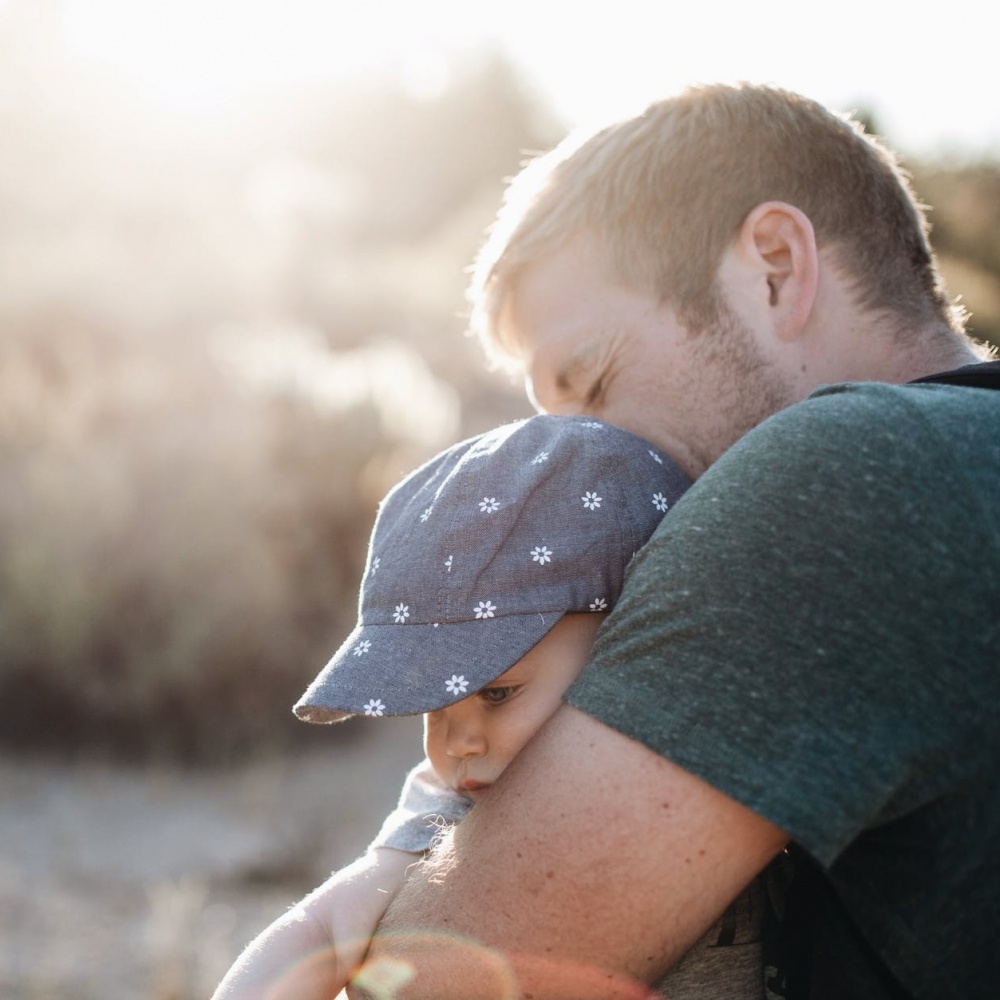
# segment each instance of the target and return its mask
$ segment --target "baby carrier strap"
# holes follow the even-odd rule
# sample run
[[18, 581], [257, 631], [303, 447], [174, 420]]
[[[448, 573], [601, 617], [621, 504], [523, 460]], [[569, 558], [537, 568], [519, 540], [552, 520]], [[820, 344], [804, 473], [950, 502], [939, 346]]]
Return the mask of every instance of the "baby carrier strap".
[[956, 369], [927, 376], [913, 380], [910, 384], [931, 383], [939, 383], [971, 387], [1000, 389], [1000, 361], [994, 361], [964, 366]]

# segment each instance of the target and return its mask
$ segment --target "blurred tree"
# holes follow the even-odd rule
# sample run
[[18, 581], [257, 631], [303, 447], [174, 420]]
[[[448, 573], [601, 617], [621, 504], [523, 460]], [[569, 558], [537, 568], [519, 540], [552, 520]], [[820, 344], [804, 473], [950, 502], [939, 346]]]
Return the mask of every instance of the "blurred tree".
[[335, 108], [338, 114], [265, 116], [212, 133], [164, 130], [155, 117], [65, 55], [53, 20], [1, 19], [0, 66], [0, 122], [6, 134], [0, 163], [0, 565], [0, 740], [11, 745], [202, 758], [317, 737], [289, 715], [290, 704], [352, 624], [364, 548], [377, 500], [390, 484], [448, 441], [508, 418], [526, 406], [505, 382], [485, 374], [474, 344], [462, 337], [463, 272], [521, 148], [538, 144], [537, 114], [500, 63], [491, 61], [432, 100], [417, 101], [385, 83], [301, 106]]
[[355, 245], [425, 239], [468, 204], [485, 194], [495, 205], [502, 189], [502, 179], [515, 171], [526, 151], [549, 147], [562, 136], [560, 126], [528, 98], [509, 62], [496, 52], [477, 53], [453, 67], [451, 84], [435, 97], [416, 96], [397, 80], [354, 95], [340, 95], [319, 103], [300, 123], [300, 136], [294, 143], [304, 156], [334, 173], [353, 195], [342, 220], [342, 235]]
[[914, 167], [914, 181], [923, 199], [931, 206], [932, 238], [951, 290], [958, 293], [971, 315], [968, 329], [977, 337], [1000, 347], [1000, 165], [991, 161], [966, 164], [927, 162]]

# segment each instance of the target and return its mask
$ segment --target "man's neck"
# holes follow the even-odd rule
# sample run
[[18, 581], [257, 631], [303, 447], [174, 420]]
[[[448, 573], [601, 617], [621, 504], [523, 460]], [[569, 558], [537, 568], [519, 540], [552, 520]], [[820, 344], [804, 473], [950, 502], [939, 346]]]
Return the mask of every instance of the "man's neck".
[[853, 322], [847, 321], [840, 330], [849, 331], [845, 337], [839, 330], [825, 345], [830, 363], [828, 374], [838, 374], [836, 381], [877, 381], [900, 384], [940, 372], [989, 360], [989, 351], [962, 333], [957, 333], [941, 321], [921, 329], [901, 325], [898, 318], [890, 317], [873, 318], [855, 315]]
[[915, 324], [913, 318], [886, 311], [880, 312], [859, 307], [853, 284], [830, 251], [823, 254], [824, 277], [803, 346], [803, 367], [799, 388], [807, 393], [818, 384], [853, 381], [877, 381], [900, 384], [936, 373], [988, 360], [988, 351], [965, 335], [954, 330], [944, 316], [937, 316], [921, 326]]
[[972, 342], [951, 335], [946, 342], [942, 339], [922, 350], [900, 352], [897, 358], [889, 360], [889, 371], [883, 380], [895, 383], [903, 383], [934, 374], [989, 360], [988, 351], [978, 351]]

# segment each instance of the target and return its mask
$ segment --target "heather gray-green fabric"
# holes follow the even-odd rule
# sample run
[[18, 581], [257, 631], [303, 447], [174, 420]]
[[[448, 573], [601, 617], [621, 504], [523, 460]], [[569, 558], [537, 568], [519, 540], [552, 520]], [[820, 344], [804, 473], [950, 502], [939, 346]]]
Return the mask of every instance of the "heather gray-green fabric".
[[821, 891], [806, 894], [816, 907], [810, 996], [956, 998], [995, 997], [1000, 970], [1000, 391], [947, 386], [854, 384], [826, 388], [765, 422], [725, 454], [677, 504], [631, 566], [622, 597], [597, 638], [594, 657], [568, 695], [569, 702], [680, 765], [785, 829], [815, 865]]

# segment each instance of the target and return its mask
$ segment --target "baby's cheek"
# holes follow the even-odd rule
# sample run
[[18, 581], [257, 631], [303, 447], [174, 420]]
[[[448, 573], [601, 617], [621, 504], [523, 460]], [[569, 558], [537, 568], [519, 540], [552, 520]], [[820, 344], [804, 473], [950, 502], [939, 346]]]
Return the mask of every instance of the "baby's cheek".
[[439, 722], [433, 715], [425, 715], [424, 720], [424, 736], [423, 741], [424, 751], [431, 764], [441, 777], [446, 777], [450, 764], [450, 759], [445, 751], [443, 731]]

